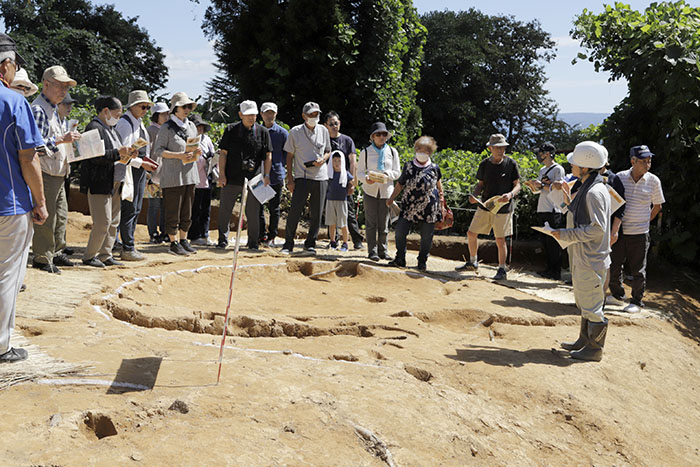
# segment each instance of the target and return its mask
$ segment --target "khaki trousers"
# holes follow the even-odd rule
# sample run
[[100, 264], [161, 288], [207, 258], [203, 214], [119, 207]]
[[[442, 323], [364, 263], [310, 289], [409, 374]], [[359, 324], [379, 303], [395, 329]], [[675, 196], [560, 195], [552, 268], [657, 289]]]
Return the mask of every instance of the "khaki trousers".
[[89, 193], [87, 194], [90, 213], [93, 224], [86, 249], [83, 256], [83, 260], [89, 260], [97, 257], [100, 261], [104, 261], [112, 257], [112, 250], [116, 237], [117, 228], [120, 222], [120, 213], [121, 203], [119, 187], [121, 183], [117, 182], [114, 187], [114, 191], [112, 195], [93, 194]]
[[61, 176], [52, 176], [42, 171], [42, 176], [48, 214], [48, 218], [44, 224], [34, 226], [34, 233], [32, 245], [32, 250], [34, 254], [34, 262], [44, 264], [52, 264], [53, 256], [57, 255], [66, 247], [66, 228], [68, 212], [68, 207], [66, 194], [64, 185], [65, 177]]

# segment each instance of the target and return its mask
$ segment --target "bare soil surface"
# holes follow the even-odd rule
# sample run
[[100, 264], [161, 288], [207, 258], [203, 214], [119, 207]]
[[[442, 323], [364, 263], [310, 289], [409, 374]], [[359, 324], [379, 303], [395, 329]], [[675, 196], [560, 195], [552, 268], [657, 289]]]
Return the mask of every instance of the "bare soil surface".
[[[89, 368], [82, 376], [43, 378], [0, 391], [1, 424], [0, 465], [271, 465], [700, 465], [700, 360], [697, 276], [673, 269], [651, 272], [647, 302], [654, 312], [632, 317], [611, 314], [604, 358], [600, 363], [573, 362], [558, 344], [578, 336], [579, 319], [569, 288], [537, 278], [525, 269], [511, 271], [506, 285], [492, 282], [493, 268], [482, 267], [481, 275], [453, 272], [460, 262], [431, 256], [426, 274], [366, 261], [366, 250], [343, 253], [321, 249], [316, 257], [283, 256], [273, 249], [257, 255], [242, 250], [234, 284], [221, 380], [217, 386], [218, 358], [232, 268], [233, 250], [202, 249], [186, 259], [168, 254], [166, 245], [148, 245], [144, 226], [138, 226], [137, 239], [147, 261], [101, 270], [76, 265], [57, 276], [30, 269], [26, 277], [27, 291], [20, 295], [16, 331], [49, 357]], [[68, 239], [80, 255], [89, 235], [90, 218], [71, 212]], [[464, 248], [464, 239], [455, 239], [453, 248]]]

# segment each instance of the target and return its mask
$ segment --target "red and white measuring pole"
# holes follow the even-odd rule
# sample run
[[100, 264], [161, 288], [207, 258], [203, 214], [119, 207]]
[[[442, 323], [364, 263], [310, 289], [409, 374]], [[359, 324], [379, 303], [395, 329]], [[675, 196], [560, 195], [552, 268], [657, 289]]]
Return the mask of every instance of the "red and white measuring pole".
[[248, 190], [248, 180], [247, 177], [244, 181], [241, 203], [241, 207], [239, 215], [233, 262], [233, 267], [230, 279], [229, 292], [225, 315], [218, 364], [217, 385], [219, 382], [221, 374], [224, 348], [227, 331], [228, 321], [231, 302], [233, 291], [233, 286], [237, 269], [237, 262], [240, 244], [240, 240], [242, 227], [243, 217], [247, 200]]

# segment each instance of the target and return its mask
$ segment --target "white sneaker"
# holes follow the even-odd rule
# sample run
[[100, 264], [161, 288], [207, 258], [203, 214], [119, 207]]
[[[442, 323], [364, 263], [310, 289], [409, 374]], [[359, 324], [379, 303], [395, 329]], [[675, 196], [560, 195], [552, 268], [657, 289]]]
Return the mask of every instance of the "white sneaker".
[[629, 304], [623, 308], [623, 311], [629, 313], [638, 313], [642, 310], [641, 309], [638, 305], [631, 303]]
[[606, 305], [621, 306], [625, 306], [626, 302], [625, 301], [627, 297], [623, 296], [620, 300], [612, 295], [610, 295], [606, 297], [605, 302]]

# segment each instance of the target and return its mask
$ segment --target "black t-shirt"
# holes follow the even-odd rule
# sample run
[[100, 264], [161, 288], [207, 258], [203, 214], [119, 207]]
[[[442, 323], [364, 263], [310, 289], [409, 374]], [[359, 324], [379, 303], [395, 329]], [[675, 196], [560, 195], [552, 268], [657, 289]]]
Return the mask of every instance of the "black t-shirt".
[[268, 129], [261, 125], [255, 123], [249, 131], [242, 123], [238, 122], [227, 127], [219, 143], [219, 149], [227, 151], [225, 172], [227, 183], [235, 185], [243, 185], [244, 178], [251, 179], [258, 171], [268, 152], [272, 152], [272, 144]]
[[348, 155], [355, 156], [356, 150], [355, 145], [352, 139], [348, 136], [341, 133], [337, 138], [330, 138], [331, 146], [332, 151], [338, 150], [342, 151], [345, 156], [344, 160], [346, 168], [346, 171], [349, 171], [350, 167]]
[[[484, 159], [479, 165], [476, 176], [477, 180], [485, 182], [484, 184], [481, 196], [482, 201], [486, 201], [494, 196], [505, 194], [513, 189], [513, 182], [519, 179], [519, 172], [517, 164], [512, 158], [505, 155], [503, 161], [499, 164], [495, 164], [491, 162], [491, 157]], [[511, 202], [503, 206], [498, 213], [507, 213], [511, 211], [514, 202], [512, 199]], [[481, 210], [483, 207], [478, 206]]]

